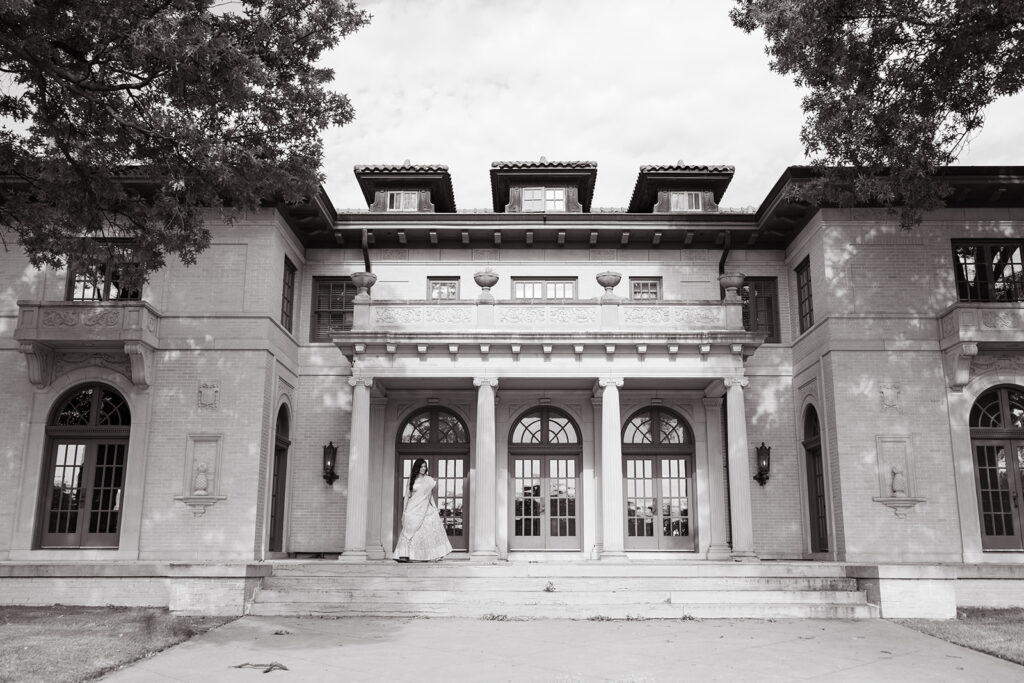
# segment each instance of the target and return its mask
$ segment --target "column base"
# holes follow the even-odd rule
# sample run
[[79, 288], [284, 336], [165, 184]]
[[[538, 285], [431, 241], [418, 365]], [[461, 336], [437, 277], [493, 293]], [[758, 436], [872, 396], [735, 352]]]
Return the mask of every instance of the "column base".
[[376, 546], [378, 547], [371, 548], [366, 551], [366, 560], [383, 560], [387, 559], [387, 554], [382, 546]]
[[752, 551], [735, 551], [731, 553], [731, 560], [738, 562], [759, 562], [760, 560], [758, 556]]
[[708, 560], [728, 560], [732, 559], [732, 554], [731, 550], [727, 544], [712, 544], [709, 548], [706, 556]]
[[497, 562], [500, 558], [499, 554], [496, 549], [489, 551], [471, 551], [469, 554], [469, 559], [471, 562], [490, 563]]
[[366, 562], [369, 558], [367, 552], [364, 550], [345, 550], [338, 558], [338, 562], [347, 563], [357, 563]]

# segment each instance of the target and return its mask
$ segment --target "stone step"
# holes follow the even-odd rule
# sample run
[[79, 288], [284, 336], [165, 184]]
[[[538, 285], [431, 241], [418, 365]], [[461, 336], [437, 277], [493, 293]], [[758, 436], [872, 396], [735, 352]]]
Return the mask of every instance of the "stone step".
[[386, 576], [316, 577], [275, 576], [263, 578], [262, 588], [272, 590], [407, 590], [430, 591], [544, 591], [550, 584], [556, 590], [566, 592], [580, 591], [683, 590], [724, 590], [747, 591], [776, 590], [821, 590], [844, 591], [856, 590], [856, 580], [844, 578], [792, 577], [610, 577], [440, 577]]
[[806, 619], [866, 619], [879, 617], [877, 606], [863, 604], [781, 603], [747, 603], [733, 604], [709, 603], [680, 605], [667, 603], [652, 604], [532, 605], [501, 605], [436, 603], [411, 605], [407, 603], [383, 602], [339, 603], [335, 604], [286, 602], [282, 603], [254, 603], [249, 613], [260, 616], [312, 616], [335, 617], [372, 616], [407, 617], [454, 617], [492, 619], [496, 620], [545, 618], [600, 619], [759, 619], [793, 618]]
[[685, 605], [708, 604], [824, 603], [839, 604], [866, 604], [864, 593], [852, 591], [771, 590], [755, 591], [688, 590], [676, 591], [637, 590], [621, 591], [501, 591], [333, 590], [269, 590], [260, 588], [254, 601], [261, 604], [278, 603], [328, 604], [351, 603], [369, 604], [376, 603], [400, 603], [410, 605], [452, 604], [504, 606], [513, 605], [585, 605], [598, 604], [621, 605], [646, 605], [664, 603]]
[[522, 563], [518, 562], [483, 563], [447, 560], [435, 563], [400, 563], [385, 561], [347, 564], [335, 561], [308, 562], [294, 561], [280, 561], [272, 562], [274, 576], [435, 576], [462, 577], [545, 577], [552, 578], [561, 576], [582, 577], [790, 577], [846, 578], [846, 569], [844, 565], [819, 563], [725, 562], [630, 562], [626, 563], [599, 561]]

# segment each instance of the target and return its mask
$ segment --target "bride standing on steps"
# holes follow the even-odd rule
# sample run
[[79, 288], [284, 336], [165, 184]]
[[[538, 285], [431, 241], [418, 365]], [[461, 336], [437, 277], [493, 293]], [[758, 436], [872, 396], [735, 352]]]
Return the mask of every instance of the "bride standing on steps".
[[441, 521], [433, 495], [437, 482], [428, 475], [428, 466], [425, 459], [419, 458], [414, 461], [411, 471], [409, 484], [404, 493], [404, 502], [401, 533], [392, 557], [399, 562], [440, 560], [453, 550]]

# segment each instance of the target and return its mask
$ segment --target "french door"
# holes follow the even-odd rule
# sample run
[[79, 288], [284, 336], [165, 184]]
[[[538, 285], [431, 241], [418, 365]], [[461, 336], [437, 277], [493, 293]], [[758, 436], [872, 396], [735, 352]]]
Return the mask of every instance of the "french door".
[[976, 481], [983, 546], [987, 550], [1024, 550], [1024, 468], [1024, 440], [986, 439], [974, 439], [972, 443], [974, 454]]
[[397, 505], [395, 517], [395, 539], [401, 531], [401, 522], [405, 493], [408, 489], [408, 484], [413, 462], [421, 457], [427, 462], [429, 473], [437, 482], [435, 493], [440, 518], [454, 550], [468, 550], [468, 512], [469, 508], [468, 491], [468, 456], [456, 455], [436, 455], [418, 454], [414, 456], [401, 456], [399, 462], [401, 474], [395, 498]]
[[509, 543], [512, 549], [564, 550], [576, 550], [581, 548], [578, 498], [580, 463], [580, 456], [550, 455], [513, 456], [511, 462], [513, 509], [512, 536]]
[[51, 466], [52, 478], [47, 487], [44, 516], [45, 524], [40, 537], [40, 547], [66, 547], [99, 548], [118, 546], [124, 477], [127, 451], [127, 439], [73, 439], [55, 439], [51, 447]]
[[693, 457], [688, 455], [667, 456], [645, 455], [626, 455], [624, 459], [625, 509], [625, 539], [627, 549], [648, 550], [695, 550], [695, 536], [691, 519], [693, 494]]

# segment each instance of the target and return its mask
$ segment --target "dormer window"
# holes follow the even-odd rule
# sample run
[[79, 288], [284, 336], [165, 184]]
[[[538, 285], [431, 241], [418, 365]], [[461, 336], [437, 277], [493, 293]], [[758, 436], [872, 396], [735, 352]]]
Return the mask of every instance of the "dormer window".
[[523, 195], [522, 208], [523, 212], [566, 212], [566, 192], [565, 188], [523, 187]]
[[687, 191], [683, 192], [670, 192], [670, 211], [675, 212], [699, 212], [703, 210], [702, 199], [702, 193], [693, 191]]
[[414, 191], [389, 191], [387, 194], [387, 211], [418, 211], [418, 192]]

